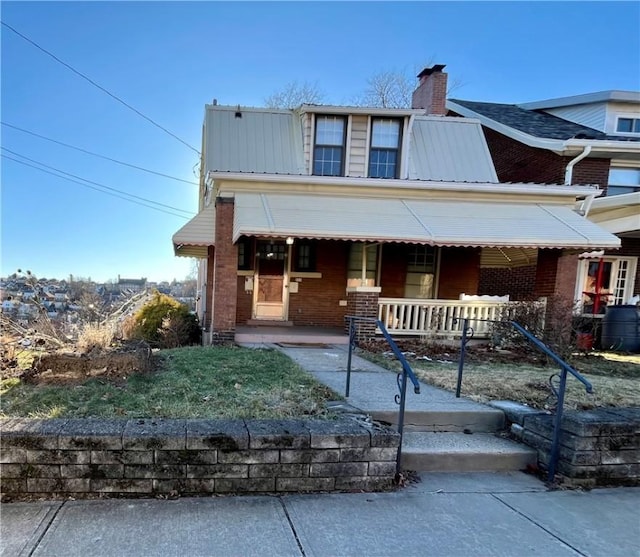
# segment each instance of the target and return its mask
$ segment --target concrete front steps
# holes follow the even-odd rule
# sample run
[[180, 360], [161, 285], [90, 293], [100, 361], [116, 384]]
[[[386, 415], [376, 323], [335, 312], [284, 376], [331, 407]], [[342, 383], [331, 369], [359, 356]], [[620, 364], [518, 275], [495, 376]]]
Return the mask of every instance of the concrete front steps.
[[537, 455], [535, 450], [513, 441], [490, 433], [424, 432], [404, 432], [401, 464], [404, 469], [425, 472], [518, 471], [536, 463]]
[[[401, 464], [404, 469], [422, 472], [446, 472], [519, 471], [537, 463], [537, 452], [533, 449], [500, 435], [505, 429], [505, 414], [501, 409], [481, 404], [465, 399], [455, 399], [451, 393], [439, 392], [432, 387], [423, 384], [421, 397], [411, 398], [411, 404], [405, 413], [403, 444]], [[393, 409], [369, 410], [373, 419], [385, 422], [397, 428], [398, 406]], [[425, 404], [416, 408], [417, 401]]]

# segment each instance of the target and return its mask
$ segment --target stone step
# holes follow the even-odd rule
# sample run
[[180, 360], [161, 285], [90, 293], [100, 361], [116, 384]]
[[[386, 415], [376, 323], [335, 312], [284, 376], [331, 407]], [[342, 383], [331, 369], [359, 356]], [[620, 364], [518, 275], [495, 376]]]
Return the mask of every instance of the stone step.
[[469, 434], [446, 432], [404, 432], [401, 464], [404, 469], [425, 472], [460, 472], [483, 471], [513, 471], [526, 469], [528, 465], [536, 465], [537, 451], [509, 439], [486, 433]]
[[[505, 421], [504, 412], [498, 409], [471, 403], [472, 407], [468, 408], [459, 404], [433, 404], [433, 409], [405, 410], [404, 427], [404, 432], [465, 432], [476, 433], [480, 432], [491, 433], [500, 431], [505, 428]], [[373, 418], [396, 426], [398, 421], [398, 407], [391, 410], [369, 410]]]

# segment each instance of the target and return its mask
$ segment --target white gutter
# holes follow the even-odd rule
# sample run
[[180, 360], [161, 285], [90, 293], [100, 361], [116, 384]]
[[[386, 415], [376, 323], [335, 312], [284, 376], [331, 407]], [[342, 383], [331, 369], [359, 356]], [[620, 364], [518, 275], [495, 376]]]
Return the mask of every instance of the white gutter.
[[583, 152], [569, 162], [566, 167], [565, 172], [565, 185], [571, 185], [572, 181], [573, 169], [576, 164], [585, 158], [590, 154], [592, 149], [591, 145], [587, 145], [584, 149]]

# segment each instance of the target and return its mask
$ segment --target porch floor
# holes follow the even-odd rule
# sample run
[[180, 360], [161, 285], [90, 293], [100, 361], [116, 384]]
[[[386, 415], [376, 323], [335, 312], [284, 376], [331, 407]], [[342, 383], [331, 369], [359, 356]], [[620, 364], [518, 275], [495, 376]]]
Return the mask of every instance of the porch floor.
[[278, 343], [305, 344], [348, 344], [348, 336], [342, 328], [310, 327], [296, 326], [288, 327], [263, 325], [259, 326], [238, 325], [236, 328], [235, 339], [237, 343], [259, 344]]

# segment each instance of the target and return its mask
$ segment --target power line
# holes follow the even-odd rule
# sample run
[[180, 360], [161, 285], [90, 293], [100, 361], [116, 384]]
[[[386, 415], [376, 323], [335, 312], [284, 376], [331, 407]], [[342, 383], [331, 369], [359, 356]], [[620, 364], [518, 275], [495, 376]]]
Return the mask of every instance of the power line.
[[64, 176], [49, 171], [39, 167], [9, 156], [4, 154], [0, 154], [0, 157], [37, 170], [44, 173], [49, 174], [56, 177], [105, 194], [122, 199], [129, 202], [155, 210], [167, 214], [188, 220], [188, 217], [156, 207], [139, 202], [117, 194], [102, 190], [98, 188]]
[[6, 122], [0, 121], [0, 124], [8, 127], [53, 143], [69, 148], [97, 157], [122, 165], [170, 179], [193, 185], [198, 185], [198, 183], [186, 180], [159, 172], [125, 162], [75, 146], [47, 137], [29, 130], [10, 124]]
[[[1, 149], [40, 166], [34, 166], [18, 159], [14, 159], [6, 155], [2, 154], [1, 156], [14, 161], [31, 167], [53, 175], [79, 184], [101, 192], [106, 193], [135, 203], [134, 198], [143, 202], [186, 214], [187, 216], [175, 214], [187, 219], [194, 215], [192, 212], [158, 202], [123, 191], [64, 171], [18, 153], [1, 146]], [[58, 173], [58, 175], [43, 169], [46, 168], [50, 169]], [[88, 186], [88, 184], [92, 184], [99, 187]], [[67, 175], [74, 179], [66, 178]], [[109, 191], [114, 192], [114, 194], [110, 194]]]
[[41, 46], [31, 39], [24, 35], [8, 24], [3, 21], [0, 21], [1, 24], [29, 43], [61, 64], [102, 91], [134, 112], [181, 143], [199, 155], [201, 154], [197, 149], [146, 115], [91, 79], [87, 76], [59, 58], [55, 55]]

